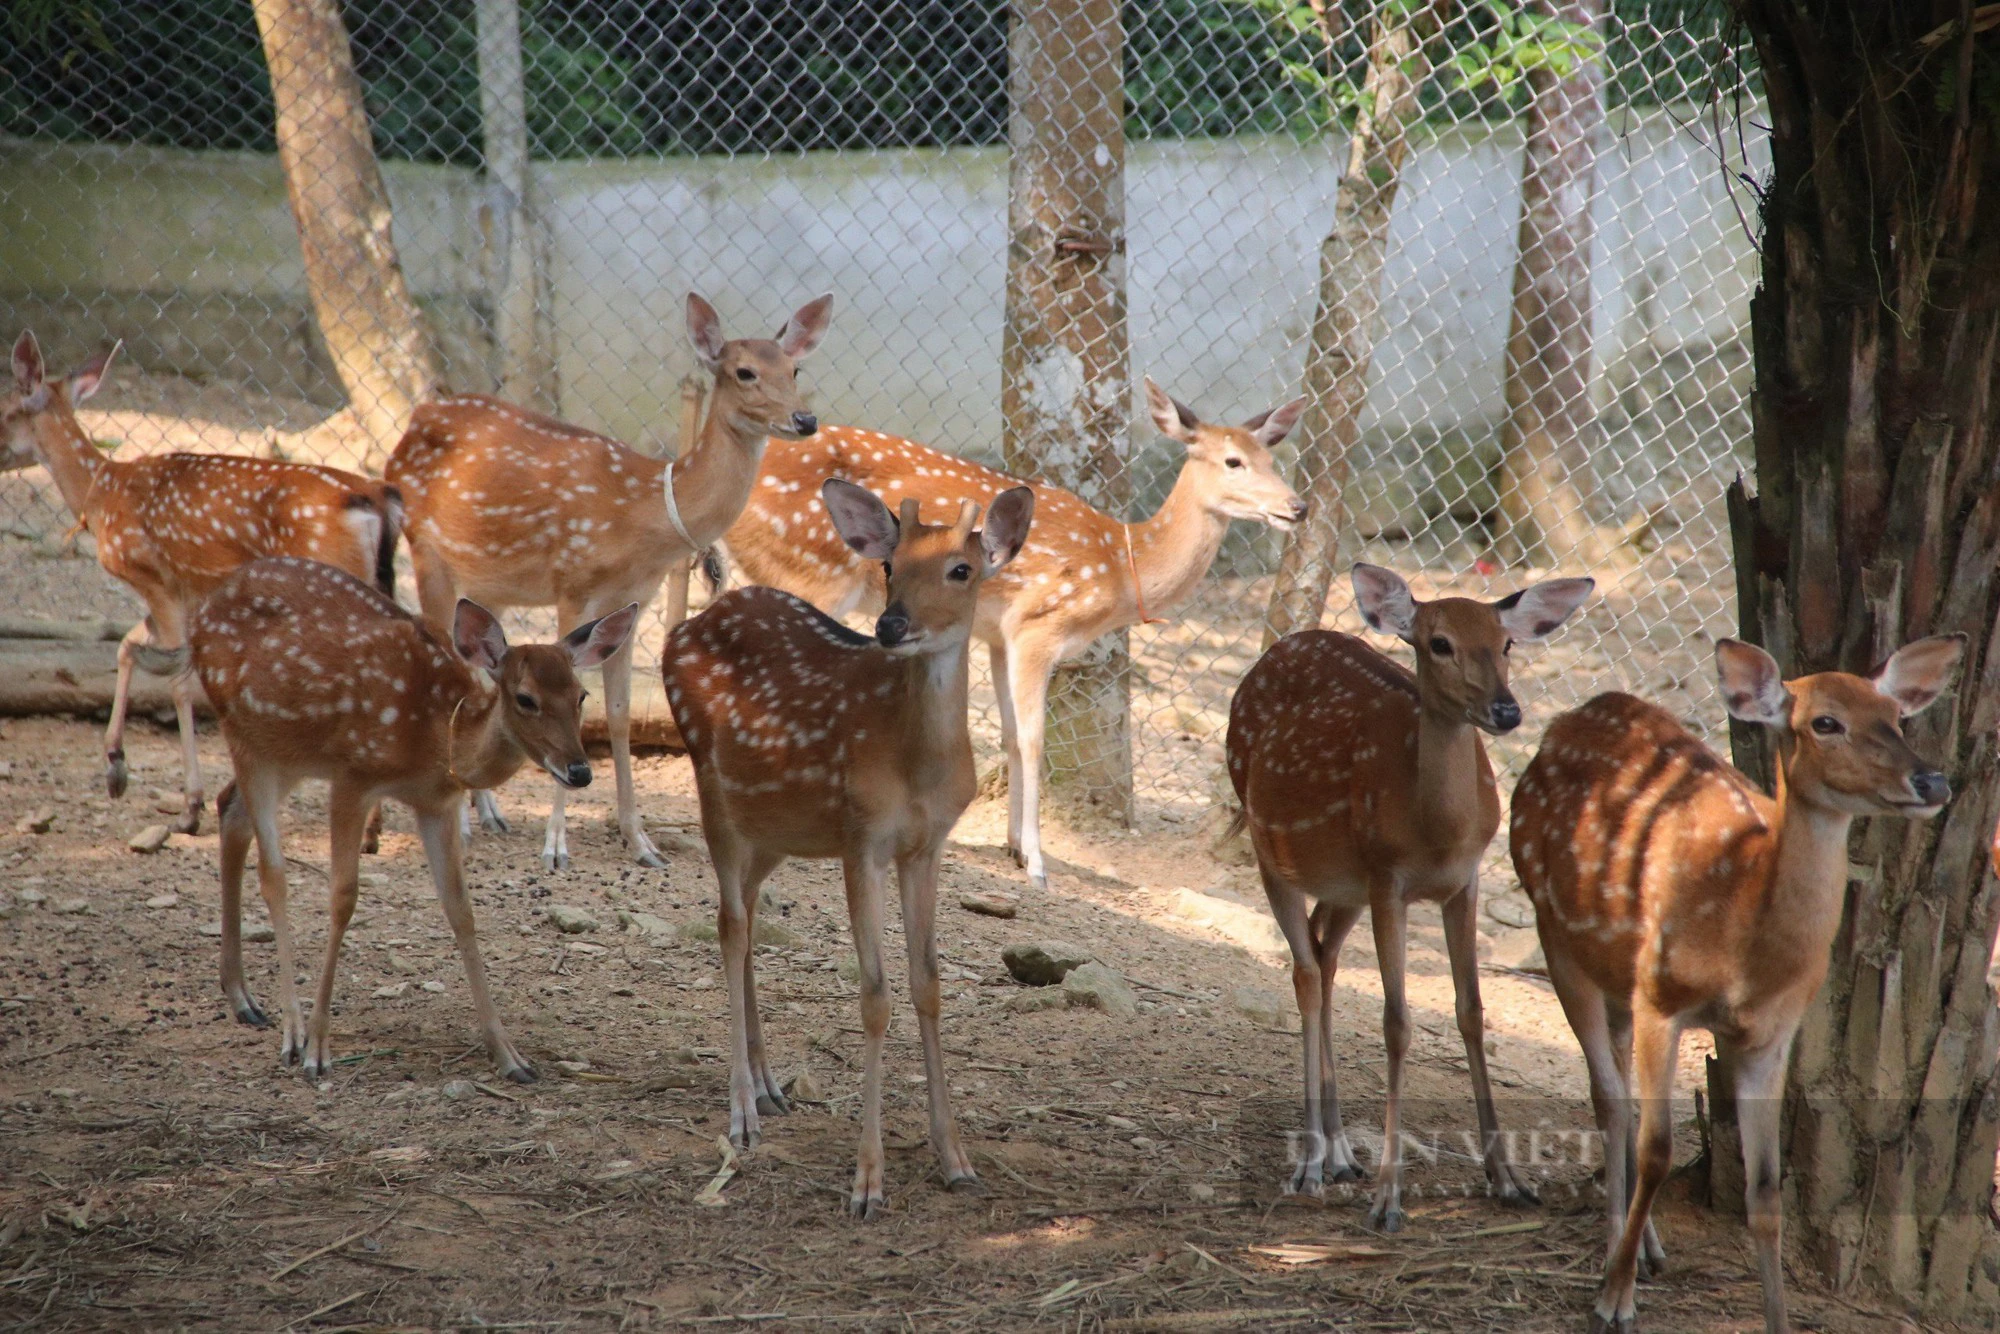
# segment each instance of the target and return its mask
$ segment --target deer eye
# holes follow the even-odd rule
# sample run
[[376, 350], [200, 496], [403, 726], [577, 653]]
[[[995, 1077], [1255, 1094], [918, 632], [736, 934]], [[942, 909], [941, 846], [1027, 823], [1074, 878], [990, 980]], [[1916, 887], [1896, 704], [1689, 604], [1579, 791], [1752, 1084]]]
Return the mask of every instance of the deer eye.
[[1235, 456], [1230, 456], [1225, 459], [1225, 466], [1232, 469], [1240, 469], [1246, 466], [1244, 461], [1241, 457]]
[[535, 713], [539, 711], [537, 703], [534, 698], [524, 692], [517, 692], [514, 697], [515, 702], [518, 708], [527, 713]]
[[1840, 720], [1829, 715], [1819, 715], [1812, 719], [1811, 724], [1813, 731], [1821, 735], [1834, 735], [1844, 732], [1846, 729]]
[[589, 692], [585, 689], [579, 691], [578, 703], [578, 707], [581, 708], [589, 697]]
[[967, 582], [970, 578], [972, 571], [970, 564], [961, 562], [951, 567], [947, 573], [947, 577], [954, 582]]
[[1511, 654], [1511, 650], [1515, 642], [1511, 639], [1507, 639], [1503, 646], [1503, 655]]
[[757, 379], [755, 371], [747, 367], [738, 367], [734, 374], [739, 382], [748, 383]]
[[1429, 642], [1429, 649], [1435, 656], [1444, 657], [1452, 656], [1454, 650], [1450, 641], [1442, 636], [1433, 636]]

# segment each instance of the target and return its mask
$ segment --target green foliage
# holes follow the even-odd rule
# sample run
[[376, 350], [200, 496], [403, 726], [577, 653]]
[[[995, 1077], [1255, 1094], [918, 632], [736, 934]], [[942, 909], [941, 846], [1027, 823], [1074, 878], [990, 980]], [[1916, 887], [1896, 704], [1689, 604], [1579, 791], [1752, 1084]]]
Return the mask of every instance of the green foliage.
[[1494, 18], [1489, 36], [1471, 41], [1454, 54], [1450, 62], [1458, 91], [1472, 91], [1489, 84], [1501, 101], [1511, 103], [1531, 74], [1545, 70], [1558, 78], [1567, 78], [1583, 65], [1602, 59], [1603, 36], [1584, 25], [1524, 10], [1511, 10], [1495, 0], [1488, 0], [1482, 7]]

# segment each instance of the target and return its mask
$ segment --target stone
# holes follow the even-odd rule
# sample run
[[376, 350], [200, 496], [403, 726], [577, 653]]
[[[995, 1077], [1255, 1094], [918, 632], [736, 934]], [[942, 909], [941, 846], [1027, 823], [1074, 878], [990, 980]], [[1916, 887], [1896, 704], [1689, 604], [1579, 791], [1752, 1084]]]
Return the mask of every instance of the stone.
[[409, 985], [406, 981], [377, 987], [372, 994], [374, 998], [383, 999], [389, 999], [398, 998], [406, 994]]
[[674, 929], [674, 933], [680, 940], [697, 943], [715, 943], [719, 939], [716, 924], [706, 918], [678, 923]]
[[220, 937], [222, 930], [220, 923], [210, 921], [198, 924], [196, 929], [199, 934], [208, 937]]
[[477, 1090], [472, 1082], [464, 1079], [455, 1079], [445, 1084], [440, 1091], [443, 1097], [455, 1101], [461, 1100], [474, 1094]]
[[243, 928], [242, 939], [247, 942], [254, 942], [259, 943], [276, 941], [276, 931], [272, 924], [266, 922], [252, 924]]
[[147, 899], [144, 906], [149, 909], [162, 909], [171, 908], [178, 905], [180, 899], [178, 893], [168, 892], [153, 896]]
[[592, 1064], [587, 1060], [579, 1059], [577, 1060], [559, 1060], [554, 1063], [561, 1070], [572, 1075], [584, 1073], [590, 1070]]
[[1034, 986], [1049, 986], [1060, 982], [1074, 969], [1092, 961], [1095, 957], [1091, 952], [1068, 942], [1050, 940], [1012, 944], [1002, 949], [1002, 961], [1012, 975], [1021, 982]]
[[1214, 1187], [1206, 1183], [1191, 1183], [1188, 1187], [1189, 1198], [1199, 1203], [1206, 1203], [1213, 1202], [1216, 1198], [1217, 1193]]
[[130, 838], [127, 845], [130, 850], [143, 854], [156, 853], [166, 847], [171, 838], [172, 831], [166, 824], [157, 824], [148, 826]]
[[970, 893], [961, 895], [958, 902], [961, 908], [975, 914], [1007, 920], [1014, 919], [1018, 914], [1020, 900], [1018, 895], [999, 891]]
[[566, 946], [569, 953], [584, 957], [596, 957], [605, 955], [609, 953], [608, 947], [588, 942], [569, 942]]
[[1213, 893], [1203, 893], [1178, 887], [1173, 892], [1166, 906], [1174, 915], [1208, 928], [1227, 939], [1252, 951], [1263, 953], [1289, 953], [1288, 943], [1269, 912]]
[[385, 960], [385, 970], [393, 975], [406, 976], [413, 975], [420, 971], [419, 966], [397, 951], [392, 949], [387, 954]]
[[1248, 985], [1233, 987], [1227, 995], [1228, 1005], [1260, 1027], [1285, 1032], [1296, 1031], [1298, 1020], [1295, 1003], [1268, 989]]
[[670, 938], [676, 933], [673, 924], [654, 914], [620, 908], [615, 915], [621, 931], [631, 931], [650, 938]]
[[1130, 1017], [1137, 1014], [1137, 998], [1131, 989], [1116, 971], [1100, 963], [1088, 962], [1069, 970], [1062, 980], [1061, 986], [1071, 1006], [1097, 1009], [1113, 1016]]
[[580, 908], [558, 904], [548, 906], [545, 910], [546, 919], [563, 934], [580, 934], [600, 930], [600, 923], [595, 916]]
[[1543, 976], [1547, 976], [1547, 965], [1538, 932], [1531, 928], [1497, 931], [1492, 933], [1490, 950], [1487, 955], [1487, 961], [1499, 967]]
[[30, 886], [17, 891], [16, 897], [23, 905], [31, 907], [40, 905], [46, 902], [47, 896], [44, 891]]
[[424, 992], [436, 994], [445, 992], [447, 988], [443, 982], [436, 979], [428, 979], [419, 984]]
[[388, 886], [390, 879], [388, 875], [378, 872], [361, 872], [358, 876], [358, 883], [361, 888], [383, 888]]
[[784, 1089], [790, 1098], [802, 1102], [817, 1103], [826, 1101], [826, 1095], [809, 1070], [801, 1069], [785, 1082]]
[[55, 914], [66, 915], [82, 915], [90, 913], [91, 907], [89, 900], [81, 897], [62, 899], [56, 903], [52, 910]]
[[16, 832], [27, 834], [46, 834], [52, 829], [57, 815], [52, 809], [42, 808], [20, 818], [15, 825]]
[[1006, 999], [1005, 1008], [1011, 1012], [1026, 1013], [1067, 1008], [1069, 1001], [1069, 995], [1058, 987], [1040, 987], [1017, 991]]
[[1123, 1131], [1136, 1132], [1139, 1128], [1139, 1122], [1123, 1116], [1108, 1113], [1104, 1118], [1106, 1124], [1111, 1128]]
[[1484, 913], [1489, 919], [1503, 927], [1514, 929], [1534, 927], [1536, 920], [1533, 906], [1522, 895], [1499, 893], [1484, 899], [1481, 905]]

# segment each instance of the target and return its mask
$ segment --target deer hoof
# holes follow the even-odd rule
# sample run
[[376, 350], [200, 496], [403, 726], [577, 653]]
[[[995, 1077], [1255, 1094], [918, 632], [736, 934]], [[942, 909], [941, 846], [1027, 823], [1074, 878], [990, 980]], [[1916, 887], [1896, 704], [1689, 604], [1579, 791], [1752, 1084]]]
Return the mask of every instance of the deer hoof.
[[244, 1025], [259, 1028], [265, 1028], [271, 1025], [270, 1017], [252, 1000], [247, 998], [232, 1005], [234, 1016], [237, 1022]]
[[202, 803], [198, 798], [190, 804], [181, 817], [170, 826], [173, 832], [192, 835], [199, 832], [202, 816]]
[[788, 1101], [780, 1094], [767, 1093], [759, 1093], [756, 1098], [756, 1106], [760, 1115], [788, 1115], [792, 1110]]
[[106, 785], [108, 795], [114, 799], [123, 797], [127, 791], [129, 778], [125, 757], [123, 750], [107, 754]]
[[539, 1076], [532, 1066], [525, 1063], [515, 1063], [504, 1070], [504, 1077], [510, 1082], [518, 1084], [530, 1084], [539, 1082]]
[[635, 859], [639, 865], [654, 869], [668, 869], [668, 862], [654, 849], [648, 848], [637, 853]]
[[566, 853], [544, 853], [542, 861], [546, 871], [563, 871], [569, 869], [571, 862], [570, 856]]
[[1378, 1202], [1369, 1211], [1367, 1217], [1367, 1225], [1384, 1233], [1393, 1234], [1402, 1231], [1407, 1221], [1407, 1216], [1399, 1204], [1385, 1204]]
[[861, 1222], [871, 1222], [880, 1216], [885, 1207], [883, 1196], [878, 1191], [865, 1194], [858, 1194], [851, 1196], [848, 1207], [848, 1211], [852, 1217]]
[[947, 1191], [952, 1194], [974, 1197], [982, 1197], [988, 1194], [987, 1186], [975, 1175], [968, 1174], [951, 1178], [947, 1182]]
[[1637, 1334], [1636, 1314], [1621, 1316], [1607, 1317], [1594, 1310], [1591, 1316], [1589, 1327], [1590, 1334]]

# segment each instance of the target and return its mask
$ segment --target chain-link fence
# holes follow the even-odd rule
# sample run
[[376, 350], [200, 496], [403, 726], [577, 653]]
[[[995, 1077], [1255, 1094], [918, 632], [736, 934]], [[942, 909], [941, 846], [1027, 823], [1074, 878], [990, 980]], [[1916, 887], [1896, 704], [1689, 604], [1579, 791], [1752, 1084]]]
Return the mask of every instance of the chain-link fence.
[[[428, 369], [400, 368], [330, 302], [355, 275], [303, 257], [297, 215], [389, 273], [365, 161], [286, 149], [302, 122], [339, 113], [327, 52], [298, 35], [335, 11], [330, 0], [162, 0], [141, 7], [55, 0], [10, 10], [0, 43], [0, 329], [34, 328], [56, 368], [123, 338], [126, 360], [81, 419], [116, 457], [171, 448], [378, 460], [381, 426], [324, 427], [373, 373], [399, 391], [500, 389], [655, 453], [680, 446], [694, 361], [681, 305], [689, 289], [714, 300], [731, 334], [766, 334], [808, 296], [835, 293], [833, 328], [805, 377], [822, 421], [869, 427], [1063, 482], [1129, 520], [1153, 511], [1176, 483], [1182, 451], [1153, 430], [1137, 381], [1145, 373], [1205, 418], [1236, 423], [1312, 389], [1304, 421], [1278, 450], [1278, 467], [1317, 511], [1296, 535], [1236, 523], [1206, 579], [1165, 621], [1129, 630], [1129, 665], [1112, 663], [1137, 797], [1178, 820], [1213, 796], [1230, 694], [1271, 628], [1321, 621], [1359, 631], [1343, 577], [1321, 605], [1325, 569], [1362, 557], [1404, 572], [1418, 592], [1496, 595], [1555, 568], [1596, 573], [1601, 595], [1556, 644], [1527, 659], [1529, 724], [1498, 748], [1518, 768], [1550, 713], [1608, 687], [1639, 690], [1719, 736], [1707, 646], [1734, 625], [1723, 488], [1746, 459], [1753, 193], [1763, 160], [1747, 52], [1709, 6], [1570, 0], [1553, 8], [1389, 0], [1173, 0], [1079, 3], [637, 3], [633, 0], [346, 0], [338, 6], [386, 190], [402, 283], [421, 315]], [[71, 520], [43, 470], [0, 475], [0, 580], [21, 612], [133, 615], [138, 604], [60, 549]], [[1024, 247], [1034, 236], [1088, 272], [1036, 279]], [[1035, 337], [1076, 350], [1075, 383], [1052, 387]], [[1023, 158], [1052, 144], [1088, 149], [1069, 167]], [[1036, 434], [1035, 412], [1074, 419], [1070, 436]], [[640, 653], [642, 679], [657, 663], [658, 626]]]

